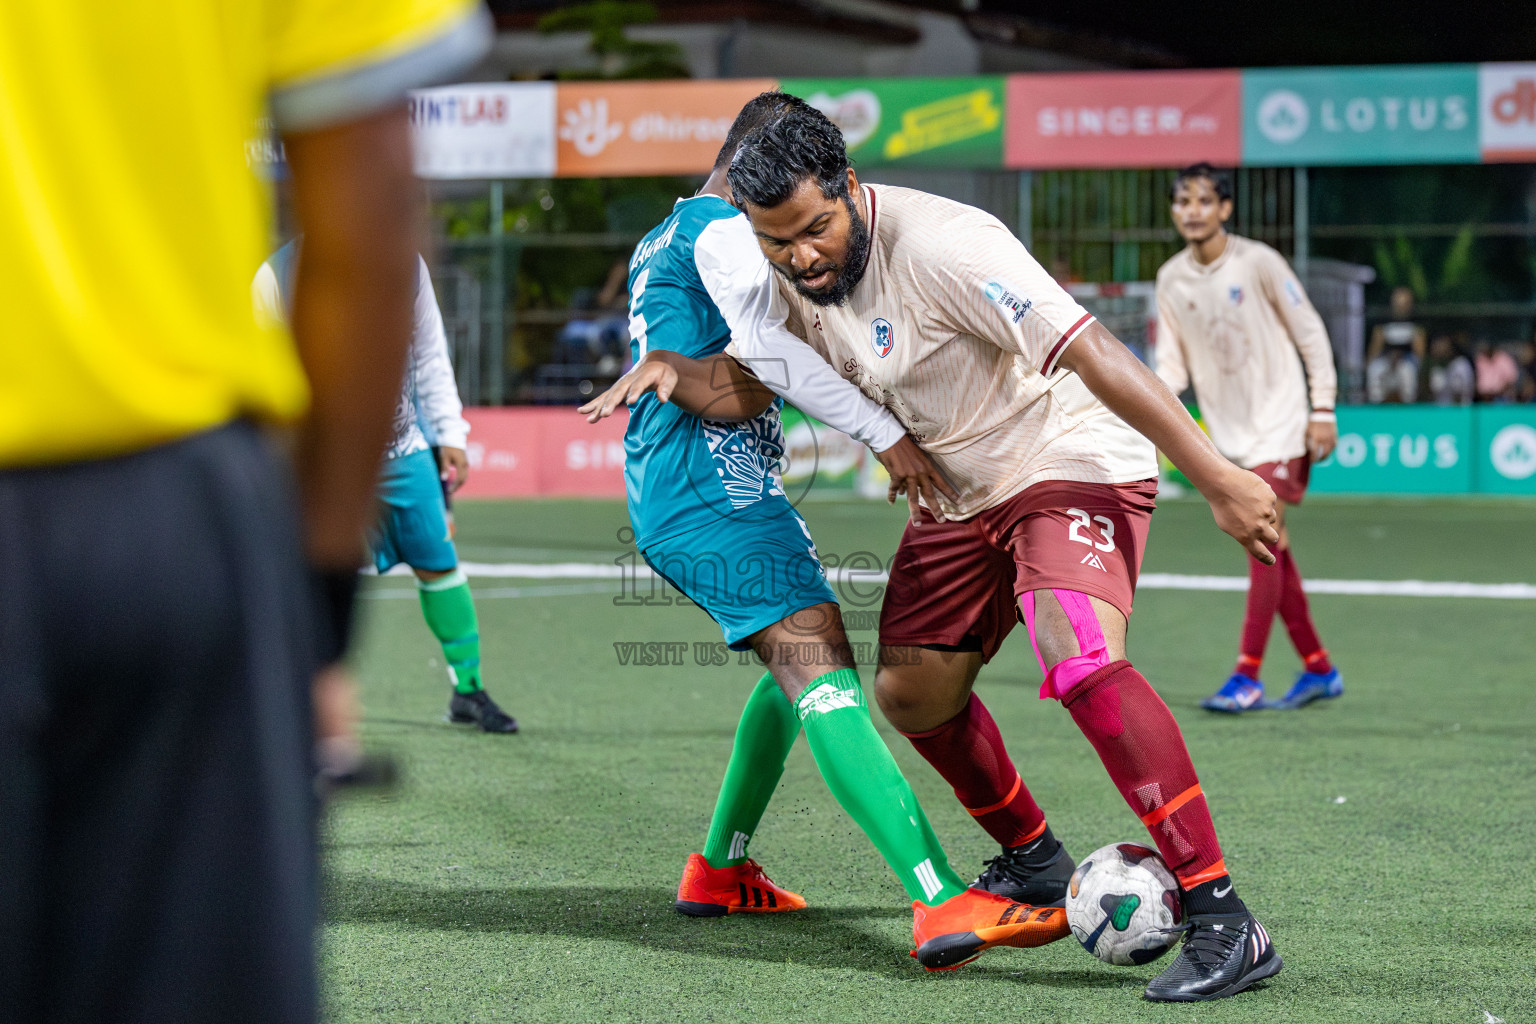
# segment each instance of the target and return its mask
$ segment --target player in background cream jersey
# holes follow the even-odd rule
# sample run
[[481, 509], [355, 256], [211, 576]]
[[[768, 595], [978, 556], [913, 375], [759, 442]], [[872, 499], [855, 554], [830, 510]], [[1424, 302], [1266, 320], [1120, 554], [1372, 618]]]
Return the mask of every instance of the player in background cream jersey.
[[[979, 671], [1022, 617], [1046, 675], [1040, 696], [1061, 700], [1181, 882], [1193, 927], [1182, 954], [1147, 990], [1148, 998], [1185, 1001], [1227, 996], [1281, 969], [1275, 948], [1234, 891], [1197, 778], [1175, 721], [1146, 680], [1125, 659], [1125, 631], [1155, 494], [1153, 442], [1164, 449], [1209, 499], [1219, 524], [1259, 558], [1275, 536], [1273, 494], [1263, 481], [1222, 458], [1163, 384], [1059, 287], [994, 217], [955, 202], [905, 189], [860, 185], [849, 165], [841, 134], [818, 110], [794, 111], [746, 136], [729, 167], [730, 185], [776, 275], [768, 321], [790, 328], [732, 335], [735, 350], [747, 363], [776, 358], [774, 346], [798, 335], [850, 382], [850, 401], [867, 395], [889, 408], [947, 475], [958, 493], [912, 515], [893, 562], [881, 614], [876, 696], [887, 717], [949, 782], [964, 806], [1004, 848], [973, 885], [1038, 906], [1063, 900], [1073, 865], [1007, 754], [996, 725], [971, 688]], [[654, 371], [643, 359], [617, 388], [628, 394], [685, 371], [675, 359]], [[711, 366], [696, 362], [690, 376], [707, 381]]]
[[1267, 706], [1258, 672], [1277, 610], [1304, 664], [1304, 672], [1278, 706], [1291, 708], [1342, 694], [1342, 679], [1317, 636], [1286, 531], [1284, 507], [1302, 501], [1312, 462], [1328, 457], [1338, 440], [1334, 409], [1337, 385], [1331, 347], [1321, 319], [1282, 255], [1263, 243], [1227, 233], [1223, 225], [1233, 211], [1227, 180], [1203, 163], [1179, 172], [1171, 190], [1173, 220], [1188, 246], [1160, 268], [1157, 277], [1158, 330], [1156, 372], [1176, 394], [1192, 385], [1210, 436], [1223, 455], [1267, 480], [1278, 497], [1280, 539], [1274, 564], [1249, 559], [1250, 583], [1239, 658], [1232, 677], [1202, 705], [1211, 710], [1235, 713]]

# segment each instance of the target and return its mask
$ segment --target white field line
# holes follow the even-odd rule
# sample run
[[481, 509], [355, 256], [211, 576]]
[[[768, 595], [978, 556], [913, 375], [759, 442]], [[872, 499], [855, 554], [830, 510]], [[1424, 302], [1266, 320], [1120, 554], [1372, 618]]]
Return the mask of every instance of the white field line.
[[[1536, 584], [1522, 583], [1489, 584], [1448, 581], [1307, 579], [1304, 585], [1308, 594], [1536, 600]], [[462, 562], [461, 567], [469, 577], [496, 579], [558, 580], [601, 580], [650, 579], [655, 574], [645, 565], [632, 566], [609, 563], [494, 563]], [[1138, 589], [1244, 592], [1248, 588], [1248, 577], [1145, 573], [1138, 580]], [[887, 581], [886, 573], [871, 569], [830, 568], [827, 575], [833, 583], [879, 584]], [[538, 596], [542, 594], [598, 592], [592, 588], [511, 588], [478, 592], [477, 596]], [[387, 574], [391, 576], [410, 575], [406, 567], [398, 566]]]
[[[475, 599], [540, 597], [603, 594], [613, 594], [614, 586], [609, 582], [580, 583], [519, 587], [495, 587], [475, 588], [474, 595]], [[418, 587], [378, 587], [361, 590], [359, 597], [366, 599], [417, 599]]]

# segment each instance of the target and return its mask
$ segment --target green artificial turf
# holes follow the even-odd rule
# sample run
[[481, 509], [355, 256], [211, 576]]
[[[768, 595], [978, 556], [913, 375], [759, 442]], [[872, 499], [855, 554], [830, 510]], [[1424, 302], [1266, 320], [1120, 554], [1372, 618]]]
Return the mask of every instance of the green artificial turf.
[[[488, 736], [442, 723], [449, 685], [406, 579], [372, 583], [357, 668], [365, 686], [367, 742], [404, 760], [407, 781], [394, 796], [358, 796], [331, 810], [326, 828], [327, 907], [322, 978], [334, 1021], [890, 1021], [1129, 1022], [1133, 1021], [1436, 1022], [1536, 1021], [1536, 886], [1530, 867], [1536, 815], [1536, 601], [1317, 595], [1312, 603], [1321, 633], [1347, 678], [1346, 697], [1301, 711], [1215, 717], [1195, 707], [1230, 672], [1242, 611], [1242, 594], [1143, 590], [1132, 622], [1130, 656], [1169, 702], [1185, 731], [1240, 892], [1265, 923], [1287, 965], [1267, 986], [1212, 1005], [1164, 1006], [1141, 1001], [1141, 987], [1162, 965], [1117, 969], [1094, 960], [1070, 939], [1036, 951], [997, 949], [954, 974], [926, 974], [908, 956], [911, 913], [894, 878], [830, 797], [801, 741], [751, 850], [778, 882], [807, 896], [811, 908], [798, 914], [694, 921], [670, 906], [686, 853], [700, 848], [739, 709], [759, 670], [749, 665], [671, 667], [621, 666], [614, 644], [632, 641], [718, 642], [719, 631], [693, 606], [615, 607], [615, 583], [477, 579], [488, 689], [524, 724], [519, 737]], [[1536, 582], [1536, 503], [1311, 500], [1291, 522], [1299, 564], [1310, 577]], [[1035, 698], [1040, 675], [1021, 627], [977, 683], [1029, 785], [1073, 854], [1145, 835], [1063, 709]], [[460, 549], [468, 561], [612, 562], [624, 554], [622, 502], [462, 503]], [[1244, 558], [1197, 502], [1175, 501], [1155, 516], [1145, 570], [1241, 576]], [[968, 877], [994, 849], [933, 770], [882, 723], [884, 733], [957, 867]], [[902, 515], [873, 502], [808, 501], [802, 506], [824, 556], [891, 555]], [[1265, 672], [1272, 689], [1287, 687], [1298, 664], [1277, 623]], [[872, 642], [877, 594], [847, 600], [853, 640]]]

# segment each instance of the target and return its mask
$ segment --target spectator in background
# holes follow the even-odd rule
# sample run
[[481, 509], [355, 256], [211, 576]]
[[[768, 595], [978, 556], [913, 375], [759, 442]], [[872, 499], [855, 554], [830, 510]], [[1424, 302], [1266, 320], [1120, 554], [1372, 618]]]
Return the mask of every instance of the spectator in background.
[[556, 357], [558, 362], [591, 365], [599, 378], [616, 378], [628, 369], [629, 361], [629, 332], [626, 314], [628, 303], [627, 279], [628, 263], [626, 258], [621, 258], [613, 264], [603, 285], [595, 291], [589, 288], [578, 289], [572, 299], [572, 308], [586, 314], [567, 321], [556, 339]]
[[1469, 405], [1472, 401], [1475, 389], [1475, 373], [1472, 363], [1449, 335], [1438, 335], [1430, 343], [1427, 362], [1427, 381], [1430, 398], [1438, 405]]
[[1524, 403], [1536, 402], [1536, 340], [1515, 343], [1512, 354], [1519, 369], [1519, 380], [1516, 386], [1516, 401]]
[[1367, 355], [1366, 381], [1368, 402], [1375, 404], [1391, 401], [1412, 403], [1417, 400], [1419, 368], [1426, 356], [1426, 336], [1423, 327], [1411, 320], [1415, 296], [1410, 288], [1399, 286], [1392, 291], [1390, 302], [1392, 320], [1373, 329]]
[[1508, 402], [1514, 400], [1520, 377], [1520, 368], [1510, 352], [1484, 339], [1478, 342], [1474, 360], [1477, 400], [1481, 402]]

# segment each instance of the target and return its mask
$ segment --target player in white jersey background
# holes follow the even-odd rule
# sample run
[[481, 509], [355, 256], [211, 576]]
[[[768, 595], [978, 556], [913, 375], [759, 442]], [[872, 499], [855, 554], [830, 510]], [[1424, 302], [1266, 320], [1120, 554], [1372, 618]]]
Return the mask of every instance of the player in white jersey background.
[[[1210, 710], [1235, 713], [1271, 706], [1294, 708], [1343, 693], [1342, 675], [1332, 663], [1314, 627], [1285, 522], [1285, 506], [1303, 500], [1312, 462], [1326, 458], [1338, 442], [1335, 418], [1336, 374], [1325, 326], [1284, 257], [1264, 243], [1231, 234], [1224, 227], [1234, 208], [1226, 177], [1204, 163], [1180, 171], [1170, 191], [1172, 217], [1187, 246], [1160, 268], [1156, 281], [1159, 324], [1156, 371], [1176, 394], [1192, 386], [1209, 435], [1223, 455], [1266, 480], [1277, 494], [1280, 536], [1273, 564], [1249, 558], [1250, 583], [1238, 661], [1229, 680], [1202, 705]], [[1278, 611], [1305, 669], [1284, 699], [1266, 703], [1259, 675], [1268, 636]]]
[[[447, 495], [464, 485], [469, 468], [466, 452], [469, 424], [463, 417], [442, 317], [425, 261], [418, 254], [411, 345], [393, 423], [393, 435], [380, 470], [377, 493], [379, 511], [367, 538], [377, 572], [384, 573], [399, 563], [409, 566], [417, 578], [423, 618], [442, 648], [452, 689], [447, 716], [451, 722], [474, 725], [486, 733], [517, 733], [519, 723], [499, 707], [482, 686], [479, 624], [468, 579], [459, 564], [446, 505]], [[285, 318], [291, 307], [292, 288], [303, 240], [293, 239], [272, 255], [258, 270], [251, 287], [258, 317], [270, 320]], [[358, 753], [354, 737], [343, 734], [321, 755], [340, 763], [342, 773]]]

